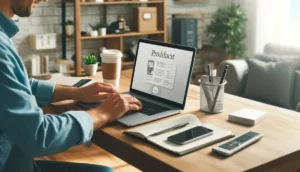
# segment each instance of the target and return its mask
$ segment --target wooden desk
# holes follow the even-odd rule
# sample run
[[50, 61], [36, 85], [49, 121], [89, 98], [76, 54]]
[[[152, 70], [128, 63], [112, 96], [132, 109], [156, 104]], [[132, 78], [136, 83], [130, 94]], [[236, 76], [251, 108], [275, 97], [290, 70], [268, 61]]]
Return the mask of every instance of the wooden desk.
[[[188, 97], [186, 107], [182, 114], [191, 113], [195, 114], [203, 123], [210, 123], [230, 130], [237, 135], [239, 135], [251, 130], [263, 133], [264, 136], [262, 140], [234, 155], [228, 158], [223, 158], [211, 153], [212, 147], [220, 144], [216, 144], [181, 157], [176, 156], [143, 140], [123, 134], [126, 128], [117, 123], [111, 124], [95, 132], [92, 141], [99, 146], [124, 160], [143, 171], [210, 171], [208, 172], [218, 171], [299, 171], [300, 167], [300, 113], [268, 105], [227, 94], [225, 96], [225, 109], [223, 113], [214, 115], [209, 115], [199, 111], [199, 87], [191, 85], [189, 89]], [[252, 128], [228, 122], [227, 119], [230, 112], [236, 111], [244, 107], [248, 107], [265, 111], [267, 112], [267, 118]], [[128, 91], [130, 82], [132, 70], [122, 71], [121, 83], [118, 91]], [[70, 103], [64, 103], [58, 104], [55, 108], [51, 107], [47, 110], [58, 113], [72, 109], [81, 109]], [[94, 79], [101, 81], [102, 79], [100, 72]]]

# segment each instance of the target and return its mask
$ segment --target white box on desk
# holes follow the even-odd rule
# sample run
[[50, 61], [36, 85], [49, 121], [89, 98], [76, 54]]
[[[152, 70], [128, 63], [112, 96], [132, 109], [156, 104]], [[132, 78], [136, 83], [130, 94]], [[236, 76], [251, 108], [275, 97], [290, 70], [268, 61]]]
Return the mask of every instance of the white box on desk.
[[246, 125], [252, 126], [256, 124], [262, 120], [266, 117], [266, 112], [256, 110], [248, 108], [244, 108], [240, 110], [229, 114], [228, 120], [234, 122]]
[[55, 49], [56, 47], [56, 34], [54, 33], [49, 33], [45, 34], [31, 34], [29, 37], [30, 45], [32, 49], [37, 50]]

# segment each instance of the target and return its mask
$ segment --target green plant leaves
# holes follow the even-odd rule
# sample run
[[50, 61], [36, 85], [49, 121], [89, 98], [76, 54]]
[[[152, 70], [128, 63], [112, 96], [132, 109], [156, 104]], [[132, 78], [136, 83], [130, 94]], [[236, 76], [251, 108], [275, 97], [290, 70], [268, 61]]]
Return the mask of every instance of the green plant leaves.
[[97, 64], [98, 63], [97, 58], [95, 55], [90, 55], [83, 57], [83, 60], [84, 64], [88, 65], [93, 64]]
[[71, 20], [67, 20], [65, 24], [68, 25], [73, 25], [75, 23]]
[[96, 31], [97, 29], [97, 27], [91, 24], [88, 25], [93, 29], [91, 30]]
[[231, 3], [231, 5], [227, 7], [218, 9], [212, 16], [211, 24], [207, 26], [206, 31], [205, 31], [212, 44], [214, 47], [224, 49], [227, 53], [232, 55], [232, 58], [241, 57], [243, 56], [246, 50], [246, 47], [243, 42], [246, 37], [246, 26], [247, 18], [245, 13], [243, 9], [237, 4]]
[[97, 29], [106, 28], [107, 26], [105, 24], [101, 23], [97, 24], [96, 27]]

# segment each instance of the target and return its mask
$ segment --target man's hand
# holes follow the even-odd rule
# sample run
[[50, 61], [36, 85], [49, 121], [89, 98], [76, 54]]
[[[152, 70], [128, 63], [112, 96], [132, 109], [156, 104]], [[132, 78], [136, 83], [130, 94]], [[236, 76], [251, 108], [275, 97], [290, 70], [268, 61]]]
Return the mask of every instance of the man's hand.
[[123, 116], [126, 112], [133, 110], [138, 110], [142, 109], [142, 105], [140, 101], [136, 99], [136, 98], [129, 95], [122, 95], [114, 93], [113, 94], [109, 94], [106, 100], [98, 107], [87, 111], [91, 116], [93, 120], [94, 124], [94, 128], [95, 130], [103, 126], [108, 123], [112, 122]]
[[85, 87], [77, 88], [77, 89], [74, 94], [75, 101], [76, 100], [78, 100], [85, 103], [93, 103], [98, 102], [102, 100], [105, 100], [108, 96], [108, 94], [115, 93], [117, 93], [117, 90], [114, 89], [112, 85], [104, 83], [103, 83], [98, 82], [94, 83]]

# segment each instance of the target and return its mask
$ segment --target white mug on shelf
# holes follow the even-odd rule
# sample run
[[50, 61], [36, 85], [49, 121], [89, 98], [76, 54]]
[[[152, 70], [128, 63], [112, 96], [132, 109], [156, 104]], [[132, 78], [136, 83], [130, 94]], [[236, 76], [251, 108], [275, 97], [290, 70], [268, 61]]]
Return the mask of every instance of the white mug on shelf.
[[98, 31], [96, 30], [92, 30], [94, 31], [90, 31], [90, 36], [95, 37], [99, 36], [98, 35]]
[[99, 28], [99, 35], [101, 36], [105, 36], [106, 34], [106, 28]]

